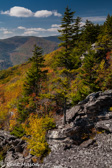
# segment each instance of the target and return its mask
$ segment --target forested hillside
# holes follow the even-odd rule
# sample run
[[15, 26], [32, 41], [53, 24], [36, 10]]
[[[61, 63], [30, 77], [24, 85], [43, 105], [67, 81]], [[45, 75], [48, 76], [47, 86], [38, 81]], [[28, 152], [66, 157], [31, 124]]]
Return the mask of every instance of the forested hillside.
[[[59, 38], [61, 42], [59, 49], [49, 54], [43, 56], [41, 48], [36, 45], [33, 50], [33, 57], [29, 59], [29, 61], [24, 64], [12, 67], [6, 70], [0, 71], [0, 122], [1, 128], [8, 129], [10, 130], [12, 134], [18, 137], [23, 137], [23, 135], [27, 135], [25, 138], [28, 144], [28, 146], [31, 150], [31, 154], [41, 157], [45, 156], [50, 150], [46, 141], [45, 135], [48, 130], [55, 127], [55, 119], [57, 119], [57, 115], [60, 116], [64, 116], [63, 124], [66, 124], [66, 111], [71, 107], [81, 101], [89, 94], [93, 92], [99, 91], [103, 91], [107, 89], [112, 89], [112, 59], [111, 55], [112, 45], [112, 16], [108, 15], [104, 24], [102, 25], [95, 24], [87, 20], [84, 26], [81, 26], [81, 20], [80, 16], [74, 19], [74, 13], [67, 7], [61, 22], [61, 26], [59, 31], [61, 36]], [[28, 47], [26, 47], [26, 51], [29, 51]], [[23, 48], [19, 49], [19, 53]]]
[[8, 69], [6, 68], [23, 63], [28, 60], [28, 58], [32, 57], [32, 51], [35, 44], [43, 48], [43, 54], [46, 54], [51, 52], [57, 49], [58, 48], [58, 44], [55, 39], [57, 38], [53, 36], [51, 41], [50, 39], [52, 38], [47, 39], [42, 38], [38, 37], [32, 37], [34, 36], [29, 37], [15, 36], [17, 37], [13, 37], [6, 39], [4, 39], [0, 40], [0, 70], [4, 69]]

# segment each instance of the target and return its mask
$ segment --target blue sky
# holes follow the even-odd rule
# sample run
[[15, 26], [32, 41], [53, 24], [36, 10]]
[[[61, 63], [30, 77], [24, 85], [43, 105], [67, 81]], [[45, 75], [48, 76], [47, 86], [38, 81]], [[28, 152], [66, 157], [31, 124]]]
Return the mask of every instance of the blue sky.
[[82, 18], [82, 22], [83, 24], [86, 19], [88, 19], [95, 23], [99, 23], [102, 24], [105, 20], [108, 13], [112, 15], [112, 0], [106, 0], [108, 1], [102, 0], [96, 0], [92, 1], [84, 0], [1, 0], [0, 5], [0, 39], [2, 39], [18, 35], [25, 36], [32, 36], [30, 35], [41, 37], [49, 36], [58, 35], [58, 33], [57, 29], [59, 29], [59, 25], [61, 24], [61, 19], [67, 5], [71, 8], [72, 11], [76, 11], [75, 16], [79, 16]]

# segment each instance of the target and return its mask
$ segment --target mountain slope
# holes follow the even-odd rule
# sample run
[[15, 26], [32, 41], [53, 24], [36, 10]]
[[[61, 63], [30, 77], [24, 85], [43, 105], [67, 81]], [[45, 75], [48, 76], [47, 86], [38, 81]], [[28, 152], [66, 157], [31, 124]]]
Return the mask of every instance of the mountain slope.
[[44, 39], [58, 43], [60, 43], [60, 39], [59, 41], [58, 36], [51, 36], [47, 37], [43, 37]]
[[32, 37], [26, 37], [16, 36], [11, 38], [0, 40], [0, 69], [5, 69], [12, 66], [23, 63], [28, 60], [28, 58], [32, 57], [32, 51], [34, 48], [34, 46], [35, 44], [39, 46], [43, 49], [43, 54], [46, 54], [51, 52], [57, 49], [58, 47], [58, 43], [44, 39], [45, 38], [36, 37], [30, 36]]
[[[26, 63], [18, 65], [16, 65], [5, 70], [1, 70], [0, 73], [0, 126], [2, 125], [2, 121], [6, 120], [6, 117], [9, 112], [15, 112], [15, 114], [17, 110], [17, 106], [18, 100], [22, 93], [22, 91], [24, 80], [26, 76], [26, 74], [28, 70], [31, 66], [31, 63], [27, 62]], [[44, 56], [46, 68], [48, 69], [49, 78], [52, 78], [52, 68], [48, 65], [52, 65], [53, 63], [53, 57], [61, 50], [59, 49], [55, 51], [54, 51], [51, 53], [47, 54]], [[45, 82], [46, 84], [46, 81]]]

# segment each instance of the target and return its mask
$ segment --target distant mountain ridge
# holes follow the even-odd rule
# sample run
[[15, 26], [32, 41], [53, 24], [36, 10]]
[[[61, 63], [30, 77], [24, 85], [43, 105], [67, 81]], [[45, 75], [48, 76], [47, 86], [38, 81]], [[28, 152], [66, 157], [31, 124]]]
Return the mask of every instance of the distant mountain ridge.
[[60, 40], [57, 38], [60, 36], [51, 36], [47, 37], [43, 37], [44, 39], [58, 43], [60, 43]]
[[26, 36], [17, 36], [13, 37], [5, 39], [1, 39], [0, 42], [0, 70], [5, 69], [12, 66], [23, 63], [28, 60], [28, 58], [32, 57], [32, 53], [35, 44], [39, 46], [43, 49], [43, 54], [47, 54], [57, 49], [58, 47], [58, 42], [59, 44], [58, 37], [56, 36], [46, 37], [40, 38], [42, 37]]

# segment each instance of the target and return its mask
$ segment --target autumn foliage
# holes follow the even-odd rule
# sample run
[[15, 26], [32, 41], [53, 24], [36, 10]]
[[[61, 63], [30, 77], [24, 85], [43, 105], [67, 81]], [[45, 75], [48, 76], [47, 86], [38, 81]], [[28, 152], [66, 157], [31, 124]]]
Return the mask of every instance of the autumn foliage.
[[25, 131], [26, 135], [27, 136], [22, 138], [25, 139], [28, 144], [28, 148], [30, 149], [30, 152], [32, 155], [36, 155], [38, 157], [42, 157], [46, 155], [50, 150], [48, 144], [46, 140], [46, 132], [50, 129], [55, 128], [55, 126], [54, 119], [46, 115], [45, 117], [40, 117], [37, 115], [35, 115], [31, 114], [26, 122], [23, 124], [22, 125]]
[[[50, 129], [54, 128], [55, 126], [54, 122], [50, 114], [55, 118], [64, 114], [64, 124], [66, 124], [66, 112], [71, 106], [76, 104], [80, 101], [84, 99], [89, 93], [101, 90], [112, 89], [112, 55], [111, 57], [112, 49], [112, 31], [111, 27], [112, 21], [112, 16], [108, 15], [106, 20], [103, 25], [96, 25], [89, 21], [86, 21], [84, 27], [80, 27], [81, 19], [79, 18], [73, 19], [74, 12], [69, 12], [71, 11], [66, 7], [66, 11], [62, 20], [61, 30], [59, 31], [61, 34], [60, 38], [61, 42], [61, 48], [49, 54], [45, 55], [42, 54], [42, 49], [37, 46], [34, 47], [33, 56], [27, 63], [21, 65], [15, 66], [6, 70], [0, 71], [0, 127], [11, 131], [13, 135], [20, 137], [24, 137], [28, 144], [28, 146], [31, 150], [31, 154], [35, 155], [38, 157], [43, 156], [50, 151], [46, 140], [46, 132]], [[66, 23], [66, 19], [70, 19], [70, 22]]]

